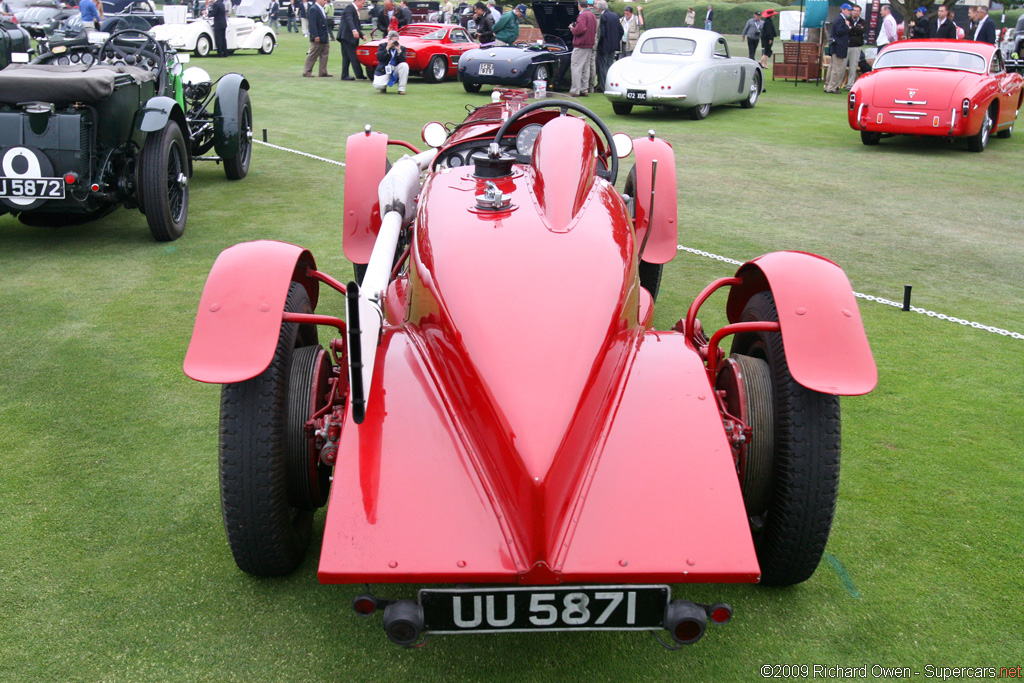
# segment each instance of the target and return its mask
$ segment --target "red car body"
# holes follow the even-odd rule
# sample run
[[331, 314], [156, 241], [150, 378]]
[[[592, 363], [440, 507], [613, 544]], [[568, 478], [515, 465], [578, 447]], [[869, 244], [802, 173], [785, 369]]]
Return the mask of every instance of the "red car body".
[[858, 79], [851, 90], [848, 101], [848, 121], [852, 129], [861, 131], [864, 144], [876, 144], [883, 135], [910, 135], [966, 138], [972, 151], [983, 151], [991, 131], [1001, 138], [1010, 136], [1023, 99], [1021, 74], [1006, 72], [1001, 52], [993, 45], [971, 41], [928, 39], [902, 41], [892, 44], [879, 54], [872, 71]]
[[[462, 54], [468, 50], [478, 48], [479, 44], [472, 41], [467, 31], [459, 25], [446, 24], [412, 23], [399, 30], [400, 42], [406, 49], [406, 60], [412, 73], [421, 73], [427, 82], [440, 82], [449, 77], [455, 77], [458, 61]], [[362, 64], [373, 70], [378, 64], [377, 53], [378, 47], [384, 40], [367, 41], [357, 48], [357, 57]]]
[[[313, 256], [301, 247], [267, 240], [237, 245], [220, 254], [205, 285], [184, 369], [195, 380], [225, 384], [222, 406], [222, 492], [229, 540], [240, 568], [255, 574], [287, 573], [303, 558], [259, 522], [277, 514], [279, 537], [303, 543], [295, 528], [302, 509], [316, 509], [330, 493], [318, 573], [321, 583], [500, 585], [512, 588], [448, 588], [413, 601], [358, 596], [353, 605], [364, 615], [383, 605], [386, 634], [404, 646], [431, 632], [666, 628], [680, 645], [700, 639], [706, 623], [728, 621], [729, 607], [668, 600], [668, 583], [758, 582], [768, 563], [807, 553], [806, 573], [773, 578], [776, 583], [803, 581], [818, 564], [832, 514], [828, 504], [815, 507], [825, 532], [804, 552], [809, 533], [770, 558], [755, 539], [740, 482], [755, 457], [747, 445], [772, 441], [771, 424], [757, 426], [752, 407], [775, 400], [718, 348], [728, 334], [774, 334], [799, 393], [833, 403], [838, 450], [838, 394], [864, 394], [878, 378], [849, 282], [837, 264], [812, 254], [779, 251], [756, 259], [704, 289], [672, 330], [653, 329], [653, 308], [662, 266], [677, 254], [677, 191], [673, 149], [653, 134], [632, 141], [635, 164], [626, 182], [628, 196], [617, 190], [608, 128], [599, 135], [571, 110], [592, 114], [571, 101], [523, 105], [511, 100], [477, 108], [435, 150], [397, 160], [386, 174], [389, 143], [410, 146], [368, 129], [348, 137], [345, 189], [343, 248], [347, 258], [366, 267], [360, 283], [343, 284], [317, 270]], [[707, 339], [696, 317], [701, 304], [718, 288], [730, 288], [726, 326]], [[253, 416], [256, 435], [286, 406], [290, 446], [266, 445], [238, 426], [238, 410]], [[289, 334], [302, 325], [332, 326], [341, 333], [328, 344], [292, 349]], [[315, 314], [321, 282], [346, 295], [348, 319]], [[647, 624], [630, 622], [639, 592], [662, 594]], [[289, 471], [287, 500], [259, 485], [279, 465]], [[751, 301], [773, 296], [778, 320], [752, 319]], [[286, 398], [279, 384], [265, 384], [291, 366], [286, 401], [265, 403], [262, 396]], [[455, 627], [437, 619], [437, 602], [454, 601]], [[293, 295], [309, 301], [301, 310], [288, 307]], [[296, 370], [300, 351], [311, 370]], [[835, 494], [833, 477], [821, 484]]]

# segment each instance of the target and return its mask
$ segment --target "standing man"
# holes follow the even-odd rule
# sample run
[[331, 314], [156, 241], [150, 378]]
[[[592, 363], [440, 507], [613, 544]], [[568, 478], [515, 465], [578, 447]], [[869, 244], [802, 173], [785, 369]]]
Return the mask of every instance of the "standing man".
[[695, 12], [693, 7], [689, 7], [685, 19], [685, 26], [691, 28], [694, 26], [695, 18]]
[[975, 19], [977, 25], [973, 34], [973, 40], [980, 42], [985, 42], [991, 44], [996, 44], [996, 34], [994, 21], [988, 15], [988, 8], [980, 5], [975, 7]]
[[883, 20], [876, 40], [876, 44], [880, 52], [885, 46], [897, 41], [897, 26], [895, 18], [891, 12], [891, 6], [888, 4], [882, 4], [880, 10]]
[[377, 53], [378, 63], [374, 73], [373, 87], [385, 95], [389, 86], [398, 84], [398, 95], [405, 95], [409, 69], [406, 59], [406, 51], [399, 41], [399, 35], [397, 31], [389, 31], [387, 39], [379, 44]]
[[298, 6], [298, 18], [299, 16], [301, 30], [303, 35], [308, 37], [309, 35], [308, 19], [310, 4], [307, 0], [301, 0]]
[[762, 17], [763, 23], [761, 33], [762, 56], [760, 62], [762, 68], [767, 68], [768, 60], [772, 55], [772, 46], [777, 33], [772, 17], [778, 13], [773, 9], [767, 9], [762, 12]]
[[624, 14], [621, 23], [623, 31], [621, 56], [625, 57], [630, 56], [640, 36], [640, 31], [639, 18], [635, 15], [631, 6], [624, 7]]
[[710, 3], [707, 7], [707, 11], [705, 20], [705, 24], [704, 28], [709, 31], [712, 30], [713, 14], [713, 9]]
[[494, 30], [496, 38], [496, 44], [500, 46], [507, 46], [514, 45], [518, 38], [519, 34], [519, 21], [524, 18], [527, 10], [525, 4], [519, 4], [512, 10], [502, 15], [495, 25]]
[[867, 30], [867, 24], [861, 16], [861, 9], [859, 5], [855, 5], [852, 10], [850, 26], [849, 48], [847, 57], [848, 69], [845, 90], [850, 90], [857, 79], [861, 56]]
[[81, 0], [79, 4], [80, 15], [80, 19], [87, 34], [99, 29], [100, 20], [102, 19], [102, 3], [99, 4], [99, 8], [94, 0]]
[[408, 8], [406, 0], [401, 0], [399, 5], [395, 13], [397, 18], [399, 30], [412, 22], [412, 17], [411, 10]]
[[267, 25], [275, 35], [278, 33], [278, 17], [279, 5], [278, 0], [272, 0], [267, 11]]
[[378, 5], [377, 22], [377, 29], [381, 31], [385, 36], [392, 29], [390, 28], [392, 20], [394, 20], [395, 30], [397, 30], [396, 8], [391, 0], [385, 0], [382, 4]]
[[760, 42], [762, 21], [761, 23], [761, 16], [759, 11], [754, 11], [752, 17], [746, 22], [740, 37], [746, 39], [748, 47], [748, 58], [754, 61], [757, 48]]
[[823, 90], [827, 93], [838, 93], [841, 80], [845, 74], [849, 45], [849, 23], [852, 11], [851, 4], [845, 3], [840, 7], [840, 15], [836, 17], [831, 26], [831, 60], [826, 83]]
[[296, 23], [296, 0], [291, 0], [288, 5], [286, 27], [288, 33], [297, 32], [298, 30]]
[[[356, 49], [360, 41], [365, 37], [361, 30], [359, 12], [363, 7], [365, 0], [356, 0], [343, 9], [341, 15], [341, 22], [338, 33], [338, 39], [341, 43], [342, 57], [342, 63], [341, 80], [345, 81], [358, 79], [367, 80], [357, 56]], [[350, 64], [355, 77], [349, 75]]]
[[223, 0], [215, 0], [209, 10], [209, 16], [212, 20], [215, 43], [218, 57], [228, 57], [228, 52], [226, 40], [227, 16], [227, 11]]
[[494, 0], [489, 0], [485, 3], [488, 13], [489, 11], [496, 24], [503, 14], [496, 8]]
[[593, 14], [587, 10], [587, 0], [577, 0], [578, 8], [577, 20], [570, 25], [570, 29], [573, 36], [573, 49], [571, 53], [571, 87], [568, 95], [574, 97], [587, 97], [589, 88], [589, 75], [590, 63], [594, 49], [597, 22]]
[[606, 84], [606, 73], [615, 59], [616, 52], [622, 44], [623, 32], [619, 16], [609, 9], [606, 0], [596, 0], [596, 6], [602, 11], [600, 19], [600, 38], [597, 51], [597, 92], [604, 92]]
[[324, 9], [327, 0], [317, 0], [307, 10], [308, 27], [310, 39], [310, 48], [307, 54], [303, 73], [303, 77], [311, 77], [312, 66], [319, 58], [319, 69], [318, 76], [323, 77], [331, 77], [327, 70], [327, 66], [330, 43], [330, 38], [326, 13]]
[[911, 31], [910, 39], [926, 39], [930, 37], [930, 27], [927, 15], [927, 8], [922, 6], [915, 9], [915, 21], [910, 23]]
[[957, 29], [954, 23], [949, 16], [949, 8], [945, 5], [939, 5], [937, 8], [937, 16], [933, 32], [931, 37], [945, 39], [957, 39]]

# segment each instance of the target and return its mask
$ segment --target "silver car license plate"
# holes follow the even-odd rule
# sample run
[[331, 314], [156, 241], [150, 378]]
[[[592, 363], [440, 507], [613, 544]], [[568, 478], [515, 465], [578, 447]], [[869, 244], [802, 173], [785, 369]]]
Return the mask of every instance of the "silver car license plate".
[[522, 588], [421, 589], [419, 599], [424, 611], [426, 631], [434, 633], [499, 632], [601, 630], [654, 630], [662, 627], [666, 606], [671, 596], [667, 585], [592, 585], [588, 586], [538, 586]]
[[492, 76], [494, 73], [494, 67], [493, 63], [485, 62], [481, 62], [479, 69], [479, 75], [484, 76]]
[[0, 177], [0, 198], [10, 198], [61, 199], [65, 198], [65, 184], [63, 178], [16, 178]]

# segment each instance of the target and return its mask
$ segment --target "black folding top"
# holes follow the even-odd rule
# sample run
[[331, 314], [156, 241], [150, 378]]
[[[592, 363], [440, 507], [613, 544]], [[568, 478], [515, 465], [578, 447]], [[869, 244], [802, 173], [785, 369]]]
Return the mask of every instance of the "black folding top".
[[132, 80], [137, 84], [157, 79], [157, 74], [138, 67], [122, 65], [115, 66], [97, 65], [88, 70], [82, 65], [11, 64], [0, 71], [0, 103], [11, 105], [34, 101], [46, 102], [61, 106], [73, 103], [96, 104], [109, 97], [114, 90], [117, 79], [122, 73], [121, 80]]

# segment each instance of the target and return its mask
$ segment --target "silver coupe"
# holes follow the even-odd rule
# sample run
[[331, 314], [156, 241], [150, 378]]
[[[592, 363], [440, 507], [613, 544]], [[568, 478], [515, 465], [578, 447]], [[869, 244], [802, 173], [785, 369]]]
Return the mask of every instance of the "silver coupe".
[[604, 95], [612, 102], [614, 113], [622, 115], [629, 114], [634, 106], [662, 106], [688, 110], [692, 118], [697, 120], [705, 118], [713, 105], [738, 103], [745, 108], [752, 108], [763, 90], [764, 78], [759, 62], [743, 57], [731, 57], [726, 39], [716, 32], [690, 28], [650, 29], [641, 35], [631, 56], [613, 63], [607, 74]]

